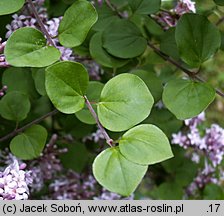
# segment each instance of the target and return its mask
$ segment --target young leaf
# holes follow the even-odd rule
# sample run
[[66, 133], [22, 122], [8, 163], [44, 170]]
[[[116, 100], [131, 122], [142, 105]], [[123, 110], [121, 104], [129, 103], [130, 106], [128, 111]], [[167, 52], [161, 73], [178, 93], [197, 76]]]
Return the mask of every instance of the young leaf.
[[95, 9], [90, 2], [89, 2], [85, 0], [77, 0], [74, 4], [67, 9], [61, 22], [60, 23], [58, 31], [59, 33], [59, 40], [62, 45], [66, 47], [74, 47], [78, 46], [83, 43], [89, 31], [94, 24], [97, 20], [98, 17]]
[[119, 145], [120, 151], [124, 157], [133, 162], [144, 165], [148, 165], [157, 163], [163, 161], [172, 157], [173, 156], [169, 141], [165, 134], [157, 127], [153, 125], [149, 124], [144, 124], [135, 127], [127, 131], [122, 137], [119, 141]]
[[113, 68], [118, 68], [124, 66], [126, 63], [127, 65], [128, 60], [124, 59], [120, 59], [112, 56], [103, 48], [102, 39], [102, 34], [103, 33], [99, 32], [95, 34], [94, 35], [91, 39], [89, 47], [91, 56], [95, 59], [95, 61], [102, 65], [106, 67]]
[[22, 8], [25, 2], [25, 0], [1, 0], [0, 3], [0, 15], [4, 15], [13, 13], [17, 11], [21, 8]]
[[163, 101], [166, 106], [177, 118], [182, 120], [191, 118], [196, 116], [206, 109], [210, 103], [214, 100], [215, 96], [215, 90], [209, 84], [205, 83], [193, 82], [195, 81], [180, 79], [175, 79], [177, 80], [172, 80], [168, 82], [164, 89], [163, 96]]
[[100, 101], [97, 108], [98, 114], [99, 119], [103, 126], [109, 130], [114, 131], [123, 131], [128, 129], [139, 123], [145, 119], [150, 113], [154, 100], [151, 94], [146, 85], [138, 76], [131, 74], [120, 74], [107, 82], [104, 87], [102, 91]]
[[19, 158], [25, 160], [30, 160], [40, 156], [40, 154], [42, 151], [45, 145], [47, 137], [47, 130], [43, 127], [39, 125], [33, 125], [33, 126], [29, 128], [21, 134], [14, 137], [10, 143], [10, 149], [13, 154]]
[[0, 101], [0, 113], [2, 117], [8, 120], [13, 120], [11, 121], [19, 122], [25, 119], [30, 110], [30, 104], [29, 97], [25, 94], [20, 92], [14, 91], [7, 93]]
[[138, 14], [147, 15], [155, 13], [160, 10], [161, 0], [128, 0], [128, 1], [133, 13]]
[[132, 162], [126, 159], [120, 152], [118, 147], [113, 147], [115, 148], [110, 148], [105, 150], [98, 155], [95, 159], [93, 165], [93, 173], [96, 179], [102, 186], [111, 191], [125, 196], [129, 196], [136, 188], [142, 179], [145, 174], [147, 170], [148, 166], [140, 165]]
[[54, 47], [46, 45], [46, 40], [43, 34], [38, 30], [33, 28], [27, 27], [23, 28], [21, 28], [15, 31], [10, 37], [7, 42], [4, 53], [5, 53], [6, 59], [8, 63], [16, 67], [44, 67], [49, 65], [59, 60], [60, 56], [61, 55], [59, 50]]
[[212, 57], [215, 53], [221, 46], [221, 36], [219, 31], [213, 24], [209, 22], [207, 18], [201, 15], [195, 14], [184, 14], [180, 19], [176, 27], [175, 37], [180, 56], [186, 63], [193, 67], [198, 67], [205, 61]]
[[147, 44], [147, 43], [146, 39], [142, 36], [141, 32], [135, 24], [130, 21], [122, 19], [117, 19], [119, 20], [114, 21], [111, 25], [107, 27], [103, 33], [103, 46], [110, 54], [120, 58], [133, 58], [140, 55], [145, 51]]
[[67, 114], [71, 114], [76, 112], [80, 110], [84, 107], [85, 103], [84, 97], [83, 97], [87, 89], [88, 83], [88, 73], [84, 67], [84, 66], [78, 63], [65, 61], [54, 64], [46, 69], [46, 77], [45, 84], [47, 93], [50, 99], [56, 108], [60, 111]]
[[[96, 111], [97, 107], [96, 105], [100, 98], [101, 92], [104, 86], [104, 84], [95, 81], [91, 81], [88, 86], [86, 94], [87, 97], [90, 102], [93, 102], [92, 106], [95, 111]], [[79, 111], [75, 114], [78, 119], [83, 122], [87, 124], [96, 124], [96, 122], [94, 118], [92, 116], [89, 110], [85, 104], [85, 108]]]

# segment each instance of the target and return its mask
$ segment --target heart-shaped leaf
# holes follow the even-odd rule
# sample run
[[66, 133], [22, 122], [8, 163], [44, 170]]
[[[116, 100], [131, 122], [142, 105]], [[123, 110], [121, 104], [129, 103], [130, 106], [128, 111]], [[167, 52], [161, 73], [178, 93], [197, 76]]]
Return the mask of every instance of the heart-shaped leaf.
[[85, 0], [77, 0], [74, 4], [67, 9], [61, 22], [60, 23], [58, 31], [59, 31], [59, 40], [62, 45], [66, 47], [74, 47], [78, 46], [83, 43], [89, 31], [94, 24], [97, 20], [98, 17], [95, 9], [90, 2], [89, 2]]
[[56, 108], [60, 111], [67, 114], [71, 114], [76, 112], [80, 110], [84, 107], [85, 103], [84, 95], [87, 89], [89, 76], [88, 78], [88, 73], [83, 65], [73, 62], [65, 61], [54, 64], [46, 69], [46, 77], [45, 84], [47, 93], [50, 99]]
[[169, 141], [165, 134], [157, 127], [153, 125], [149, 124], [144, 124], [135, 127], [127, 131], [122, 137], [119, 141], [119, 145], [120, 151], [127, 159], [133, 162], [144, 165], [148, 165], [157, 163], [163, 161], [172, 157], [173, 156]]
[[120, 74], [107, 82], [104, 87], [102, 91], [100, 101], [98, 104], [97, 110], [99, 119], [103, 126], [109, 130], [114, 131], [123, 131], [128, 129], [139, 123], [145, 119], [150, 113], [154, 100], [149, 90], [146, 85], [138, 76], [131, 74]]
[[19, 122], [25, 119], [30, 110], [31, 105], [29, 99], [28, 95], [25, 94], [17, 91], [13, 91], [8, 93], [0, 100], [0, 113], [2, 117], [8, 120], [13, 120], [11, 121]]
[[126, 159], [120, 152], [118, 147], [113, 147], [115, 148], [110, 148], [105, 150], [98, 155], [95, 159], [93, 165], [93, 173], [96, 179], [102, 186], [111, 191], [125, 196], [129, 196], [132, 192], [133, 193], [145, 174], [147, 170], [148, 166], [140, 165], [132, 162]]
[[219, 30], [204, 16], [196, 14], [184, 14], [180, 19], [176, 27], [175, 36], [177, 45], [181, 58], [188, 64], [193, 67], [199, 67], [203, 62], [207, 60], [214, 55], [216, 51], [220, 48], [221, 44], [221, 36]]
[[147, 43], [146, 39], [142, 36], [141, 32], [135, 24], [130, 21], [122, 19], [117, 19], [108, 26], [103, 33], [103, 47], [112, 55], [116, 57], [123, 58], [133, 58], [140, 55], [145, 51], [147, 44]]
[[14, 155], [20, 158], [20, 159], [27, 160], [33, 159], [40, 156], [41, 153], [45, 145], [47, 137], [47, 130], [43, 127], [39, 125], [33, 125], [33, 126], [29, 128], [21, 134], [13, 138], [10, 144], [10, 149]]
[[10, 37], [7, 42], [4, 53], [5, 53], [6, 59], [8, 63], [14, 66], [19, 67], [44, 67], [49, 65], [59, 60], [61, 54], [59, 50], [54, 47], [46, 45], [46, 40], [42, 33], [38, 30], [33, 28], [27, 27], [23, 28], [21, 28], [15, 31]]
[[180, 120], [187, 119], [197, 116], [199, 114], [208, 107], [209, 104], [214, 100], [215, 96], [215, 89], [210, 86], [209, 84], [205, 83], [193, 82], [195, 81], [189, 80], [180, 79], [176, 79], [169, 82], [168, 82], [164, 89], [163, 96], [163, 101], [167, 108]]

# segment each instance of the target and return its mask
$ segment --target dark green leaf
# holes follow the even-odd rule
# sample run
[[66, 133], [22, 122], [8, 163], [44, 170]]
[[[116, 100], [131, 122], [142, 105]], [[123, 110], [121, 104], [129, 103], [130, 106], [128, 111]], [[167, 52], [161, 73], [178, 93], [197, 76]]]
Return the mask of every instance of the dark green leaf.
[[20, 158], [20, 159], [27, 160], [33, 159], [39, 157], [45, 145], [47, 137], [47, 132], [45, 128], [39, 125], [33, 125], [33, 126], [29, 128], [21, 134], [14, 137], [10, 143], [10, 149], [14, 155]]
[[127, 20], [123, 20], [119, 19], [119, 20], [114, 21], [111, 25], [107, 27], [103, 33], [103, 47], [112, 55], [122, 58], [133, 58], [142, 54], [145, 50], [147, 45], [147, 41], [146, 40], [142, 35], [140, 31], [136, 25], [131, 22]]
[[15, 91], [14, 91], [7, 93], [0, 101], [0, 113], [2, 117], [8, 120], [13, 120], [11, 121], [19, 122], [25, 119], [30, 110], [30, 103], [29, 99], [27, 95], [23, 93]]
[[198, 67], [205, 61], [212, 57], [215, 53], [221, 46], [221, 36], [219, 31], [213, 24], [209, 22], [207, 18], [201, 15], [195, 14], [184, 14], [180, 19], [176, 27], [175, 37], [180, 56], [186, 63], [193, 67]]

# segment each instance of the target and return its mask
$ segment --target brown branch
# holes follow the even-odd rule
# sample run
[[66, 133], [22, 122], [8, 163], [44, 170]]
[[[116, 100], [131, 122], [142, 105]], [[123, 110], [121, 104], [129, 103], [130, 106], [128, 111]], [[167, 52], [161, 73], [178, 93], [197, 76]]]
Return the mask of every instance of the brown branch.
[[124, 18], [123, 17], [122, 13], [120, 13], [116, 6], [111, 3], [110, 0], [105, 0], [105, 2], [110, 9], [115, 12], [116, 12], [116, 13], [120, 18]]
[[[206, 82], [206, 81], [202, 79], [202, 78], [197, 75], [197, 72], [193, 72], [187, 69], [180, 64], [164, 53], [159, 49], [155, 46], [149, 42], [148, 41], [148, 46], [153, 49], [154, 52], [156, 53], [162, 58], [166, 61], [172, 64], [181, 70], [185, 73], [190, 77], [198, 81], [202, 82]], [[220, 90], [216, 88], [215, 90], [217, 94], [224, 98], [224, 93]]]
[[0, 142], [2, 142], [12, 137], [13, 137], [19, 133], [23, 132], [25, 130], [35, 124], [37, 124], [48, 117], [52, 116], [58, 113], [58, 109], [57, 111], [56, 109], [52, 111], [31, 122], [20, 128], [15, 130], [1, 138], [0, 137]]
[[224, 17], [222, 17], [216, 22], [216, 26], [219, 26], [223, 21], [224, 23]]
[[50, 44], [56, 48], [56, 46], [54, 42], [51, 37], [51, 36], [48, 32], [43, 23], [32, 1], [33, 0], [27, 0], [35, 17], [41, 29], [41, 30], [45, 35], [46, 36], [49, 43]]
[[109, 136], [104, 128], [100, 122], [97, 115], [88, 99], [85, 95], [84, 97], [85, 101], [87, 106], [89, 110], [96, 122], [98, 126], [98, 127], [106, 140], [107, 144], [111, 146], [112, 148], [113, 146], [113, 142], [114, 142]]

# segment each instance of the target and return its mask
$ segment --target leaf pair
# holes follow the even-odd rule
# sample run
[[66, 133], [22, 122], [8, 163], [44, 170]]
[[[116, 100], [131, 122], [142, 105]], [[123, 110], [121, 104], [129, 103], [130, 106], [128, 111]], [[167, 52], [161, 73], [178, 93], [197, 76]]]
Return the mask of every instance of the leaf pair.
[[129, 196], [136, 188], [142, 179], [148, 169], [148, 165], [152, 164], [157, 163], [170, 158], [173, 156], [168, 139], [165, 135], [160, 129], [153, 125], [146, 124], [137, 126], [131, 129], [124, 134], [119, 141], [119, 147], [115, 147], [107, 149], [98, 155], [93, 164], [93, 171], [94, 175], [98, 181], [102, 185], [109, 190], [120, 194], [125, 196]]
[[[97, 106], [97, 112], [100, 121], [104, 127], [112, 131], [124, 131], [143, 121], [149, 114], [153, 104], [153, 97], [145, 84], [138, 76], [131, 74], [121, 74], [108, 81], [103, 88], [100, 87], [101, 92], [99, 102], [95, 101]], [[88, 87], [88, 74], [84, 67], [81, 64], [67, 61], [67, 62], [56, 63], [46, 69], [46, 90], [48, 95], [52, 102], [59, 111], [69, 114], [75, 113], [83, 109], [85, 105], [85, 100], [83, 96], [85, 95]], [[80, 112], [76, 115], [80, 116]]]
[[[7, 62], [11, 65], [18, 67], [45, 67], [54, 63], [59, 60], [61, 54], [59, 50], [54, 47], [47, 45], [47, 41], [44, 36], [41, 32], [33, 28], [25, 27], [26, 28], [21, 28], [15, 31], [8, 40], [5, 49], [5, 54]], [[85, 39], [90, 29], [97, 19], [97, 14], [92, 4], [84, 0], [78, 0], [66, 11], [64, 16], [59, 26], [58, 33], [59, 31], [59, 40], [61, 44], [67, 47], [74, 47], [80, 45]], [[7, 10], [15, 8], [22, 6], [25, 1], [14, 1], [10, 0], [10, 2], [4, 0], [4, 1], [0, 3], [0, 13], [1, 15], [1, 10], [6, 12]], [[11, 5], [15, 4], [14, 7]]]

